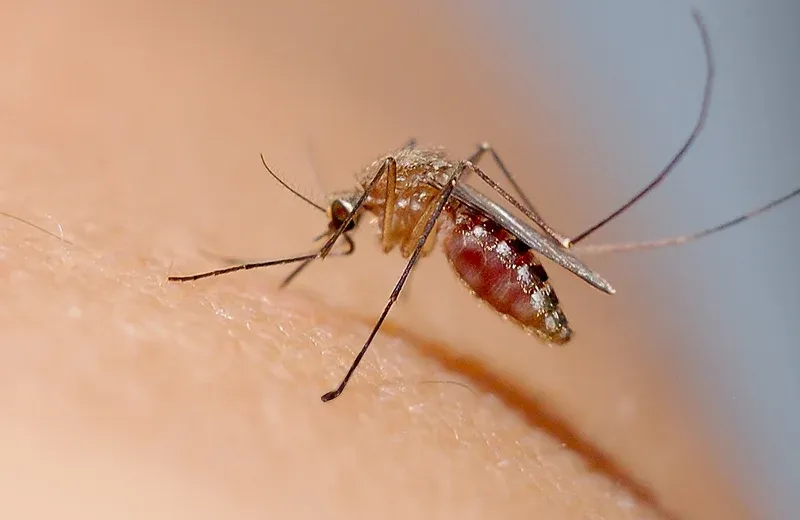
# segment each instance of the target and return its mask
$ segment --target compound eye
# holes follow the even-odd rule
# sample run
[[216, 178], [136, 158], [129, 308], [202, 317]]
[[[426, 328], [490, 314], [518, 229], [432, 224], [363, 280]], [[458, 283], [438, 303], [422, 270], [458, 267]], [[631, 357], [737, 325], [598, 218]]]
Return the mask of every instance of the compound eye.
[[[349, 217], [353, 210], [352, 206], [348, 201], [340, 199], [332, 201], [330, 209], [331, 228], [338, 229], [345, 220]], [[348, 225], [345, 231], [351, 231], [356, 225], [355, 218]]]

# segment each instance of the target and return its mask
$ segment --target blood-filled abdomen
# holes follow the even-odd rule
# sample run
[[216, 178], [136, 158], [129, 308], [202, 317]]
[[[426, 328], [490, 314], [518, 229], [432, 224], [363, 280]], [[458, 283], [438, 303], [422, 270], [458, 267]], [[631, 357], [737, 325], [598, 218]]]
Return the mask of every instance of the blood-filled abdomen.
[[529, 247], [490, 219], [466, 206], [457, 204], [443, 212], [439, 235], [447, 258], [458, 275], [477, 296], [503, 315], [512, 319], [546, 343], [561, 344], [568, 342], [572, 334], [564, 314], [561, 310], [555, 293], [549, 283], [547, 274]]

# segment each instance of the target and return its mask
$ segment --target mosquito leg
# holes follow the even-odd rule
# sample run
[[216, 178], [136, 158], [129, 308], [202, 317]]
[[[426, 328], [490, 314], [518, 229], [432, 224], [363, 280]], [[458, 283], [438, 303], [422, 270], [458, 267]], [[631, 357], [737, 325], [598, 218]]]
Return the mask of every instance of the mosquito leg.
[[569, 248], [569, 239], [551, 228], [535, 213], [530, 210], [518, 201], [477, 166], [473, 164], [473, 168], [474, 173], [499, 194], [508, 202], [523, 213], [527, 217], [537, 225], [550, 237], [559, 243], [563, 248]]
[[[437, 211], [438, 201], [438, 197], [434, 197], [431, 201], [429, 201], [420, 215], [414, 227], [409, 234], [409, 238], [401, 244], [401, 254], [405, 257], [409, 257], [415, 249], [418, 241], [425, 229], [428, 221], [432, 218], [433, 214]], [[422, 249], [421, 255], [424, 256], [430, 252], [434, 243], [428, 239]]]
[[382, 227], [382, 246], [385, 253], [388, 253], [394, 245], [395, 239], [394, 235], [392, 231], [394, 220], [396, 201], [397, 197], [396, 188], [396, 168], [389, 167], [387, 171], [386, 194]]
[[[488, 152], [500, 169], [503, 175], [512, 186], [527, 209], [535, 218], [530, 219], [541, 227], [545, 232], [563, 245], [568, 238], [547, 224], [536, 209], [532, 202], [523, 191], [510, 171], [505, 165], [496, 151], [490, 143], [485, 142], [479, 145], [478, 150], [471, 155], [467, 160], [476, 165], [484, 155]], [[500, 193], [508, 200], [512, 195]], [[492, 184], [489, 185], [497, 190]]]
[[282, 289], [286, 287], [314, 260], [314, 258], [310, 258], [305, 260], [299, 265], [283, 280], [279, 286], [279, 289]]
[[691, 133], [677, 153], [671, 159], [665, 168], [643, 189], [612, 213], [586, 230], [569, 240], [568, 245], [574, 244], [584, 239], [620, 215], [650, 192], [670, 174], [678, 162], [684, 157], [704, 128], [710, 105], [715, 69], [710, 40], [705, 24], [699, 12], [693, 11], [692, 13], [696, 24], [700, 32], [706, 59], [706, 79], [700, 113]]
[[[251, 259], [250, 260], [237, 257], [231, 257], [219, 255], [204, 250], [200, 250], [204, 255], [217, 261], [220, 261], [230, 266], [237, 266], [247, 264], [252, 264], [261, 263], [260, 261]], [[284, 288], [317, 256], [313, 255], [308, 255], [309, 257], [302, 261], [302, 263], [284, 279], [279, 288]], [[353, 253], [355, 249], [355, 243], [347, 233], [342, 236], [346, 241], [347, 245], [347, 249], [332, 253], [331, 256], [347, 256]], [[315, 241], [327, 236], [328, 232], [316, 238]], [[219, 274], [227, 274], [225, 273], [216, 273]], [[188, 278], [186, 277], [177, 277], [180, 278]], [[187, 281], [185, 280], [176, 280], [179, 281]]]
[[191, 281], [209, 277], [217, 276], [233, 272], [244, 270], [249, 270], [259, 268], [305, 261], [309, 259], [313, 259], [317, 257], [319, 253], [310, 253], [312, 254], [301, 255], [282, 259], [259, 262], [255, 262], [242, 264], [187, 276], [169, 276], [166, 280], [180, 282]]
[[578, 246], [574, 249], [582, 254], [602, 254], [618, 252], [626, 252], [646, 250], [678, 245], [688, 243], [722, 231], [748, 220], [777, 206], [800, 194], [800, 188], [791, 192], [762, 206], [716, 226], [693, 233], [651, 241]]
[[[257, 262], [259, 260], [247, 259], [217, 254], [201, 248], [201, 253], [208, 258], [230, 265], [244, 264]], [[313, 239], [312, 242], [317, 242], [323, 238], [326, 238], [330, 233], [330, 231], [326, 231]], [[353, 243], [351, 247], [355, 247]], [[346, 233], [344, 237], [347, 237]]]
[[324, 259], [330, 252], [336, 241], [345, 231], [350, 225], [374, 187], [379, 181], [384, 174], [388, 171], [390, 176], [396, 176], [396, 161], [392, 156], [386, 159], [370, 182], [365, 187], [363, 192], [354, 205], [352, 210], [347, 217], [341, 223], [339, 227], [330, 237], [322, 247], [318, 253], [319, 259]]
[[432, 231], [440, 214], [449, 200], [453, 190], [461, 177], [467, 170], [469, 163], [461, 162], [456, 167], [439, 194], [437, 204], [433, 212], [420, 236], [416, 246], [393, 290], [389, 297], [388, 301], [361, 350], [359, 352], [338, 387], [334, 390], [325, 394], [321, 398], [323, 402], [327, 402], [337, 397], [341, 394], [369, 347], [401, 291], [413, 268], [419, 259], [428, 237]]
[[500, 169], [504, 176], [512, 186], [524, 204], [535, 214], [539, 215], [532, 202], [517, 183], [515, 178], [507, 168], [492, 145], [487, 142], [479, 144], [477, 151], [472, 154], [467, 160], [477, 165], [481, 158], [488, 152]]
[[[313, 260], [315, 258], [311, 258], [304, 261], [289, 274], [282, 282], [279, 287], [279, 289], [283, 289], [291, 283]], [[347, 256], [352, 254], [355, 250], [355, 244], [352, 238], [348, 234], [344, 234], [343, 237], [347, 243], [347, 249], [341, 252], [332, 253], [332, 256]]]

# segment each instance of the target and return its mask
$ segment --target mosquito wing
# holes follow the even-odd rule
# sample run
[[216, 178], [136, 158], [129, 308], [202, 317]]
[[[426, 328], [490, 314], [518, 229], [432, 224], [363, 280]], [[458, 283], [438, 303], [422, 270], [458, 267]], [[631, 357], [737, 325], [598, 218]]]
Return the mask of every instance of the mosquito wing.
[[535, 251], [576, 275], [594, 287], [608, 294], [614, 294], [615, 290], [610, 283], [584, 264], [576, 256], [549, 237], [538, 231], [511, 214], [504, 208], [469, 186], [462, 184], [458, 184], [453, 191], [453, 195], [456, 199], [491, 218]]

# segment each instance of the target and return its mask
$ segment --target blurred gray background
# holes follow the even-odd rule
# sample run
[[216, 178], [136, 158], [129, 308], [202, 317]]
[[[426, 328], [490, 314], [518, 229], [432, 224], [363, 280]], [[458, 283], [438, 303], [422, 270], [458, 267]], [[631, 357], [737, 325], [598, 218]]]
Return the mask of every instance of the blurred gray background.
[[[694, 2], [561, 0], [544, 2], [458, 3], [465, 20], [490, 30], [503, 47], [499, 60], [517, 61], [521, 67], [514, 81], [537, 82], [535, 65], [525, 66], [530, 49], [551, 49], [550, 80], [561, 85], [572, 106], [557, 107], [568, 124], [591, 125], [608, 158], [584, 179], [579, 172], [560, 172], [540, 181], [574, 190], [577, 205], [591, 197], [598, 219], [645, 185], [687, 136], [699, 111], [704, 75], [704, 55], [689, 9], [698, 7], [707, 22], [716, 59], [717, 77], [711, 111], [705, 132], [671, 178], [637, 207], [591, 239], [595, 243], [670, 236], [713, 225], [800, 186], [800, 101], [800, 61], [799, 4], [789, 1], [700, 1]], [[678, 357], [680, 372], [669, 376], [680, 379], [709, 419], [706, 426], [722, 439], [718, 447], [738, 465], [737, 483], [753, 493], [747, 499], [770, 509], [773, 518], [796, 518], [800, 509], [800, 451], [795, 447], [800, 434], [800, 278], [796, 267], [800, 249], [800, 199], [720, 235], [685, 247], [592, 260], [605, 273], [626, 273], [626, 297], [634, 301], [661, 301], [660, 314], [653, 317], [653, 356]], [[659, 327], [681, 340], [662, 345], [674, 351], [657, 353]], [[573, 223], [572, 231], [591, 223]]]

